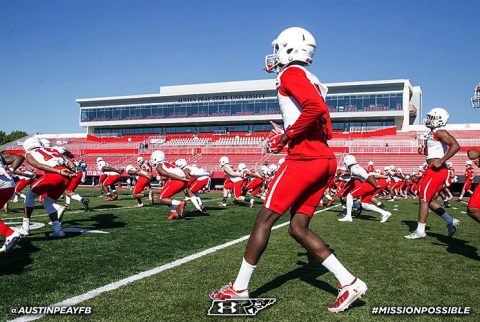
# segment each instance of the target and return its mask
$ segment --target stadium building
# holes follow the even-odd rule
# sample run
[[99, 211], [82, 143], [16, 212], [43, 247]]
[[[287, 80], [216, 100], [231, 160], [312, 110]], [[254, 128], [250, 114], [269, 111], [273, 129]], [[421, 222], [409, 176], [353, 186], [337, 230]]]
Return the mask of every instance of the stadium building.
[[[86, 127], [88, 134], [98, 136], [109, 136], [186, 133], [207, 133], [224, 134], [232, 132], [245, 132], [249, 133], [271, 130], [270, 120], [280, 122], [282, 119], [278, 105], [275, 79], [171, 86], [161, 86], [159, 94], [76, 99], [80, 107], [80, 126]], [[422, 92], [419, 86], [413, 86], [408, 79], [331, 83], [326, 84], [329, 89], [327, 101], [331, 114], [334, 130], [338, 132], [357, 132], [392, 127], [404, 131], [408, 130], [410, 125], [419, 124], [422, 113]]]

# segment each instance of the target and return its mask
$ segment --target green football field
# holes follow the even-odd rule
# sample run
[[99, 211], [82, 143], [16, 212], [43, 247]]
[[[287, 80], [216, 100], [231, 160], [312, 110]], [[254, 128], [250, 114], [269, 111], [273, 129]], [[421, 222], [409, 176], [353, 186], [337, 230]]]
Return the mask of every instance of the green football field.
[[[125, 190], [118, 201], [109, 202], [99, 198], [97, 190], [79, 189], [81, 194], [90, 197], [92, 212], [82, 212], [80, 203], [73, 203], [73, 209], [64, 215], [63, 227], [72, 231], [64, 239], [50, 239], [47, 234], [51, 228], [41, 206], [37, 207], [32, 221], [46, 225], [30, 232], [10, 254], [0, 254], [0, 320], [9, 320], [20, 316], [9, 315], [10, 309], [25, 306], [48, 306], [173, 262], [179, 265], [91, 298], [74, 306], [90, 306], [93, 312], [87, 316], [47, 316], [44, 320], [140, 321], [173, 321], [224, 320], [206, 315], [211, 303], [207, 295], [235, 278], [243, 255], [246, 239], [182, 264], [175, 261], [242, 237], [249, 234], [260, 203], [252, 209], [231, 204], [226, 209], [216, 205], [221, 195], [216, 193], [202, 195], [206, 205], [206, 213], [199, 215], [187, 212], [187, 218], [167, 222], [168, 209], [157, 205], [134, 209], [135, 202]], [[427, 224], [428, 238], [424, 240], [406, 240], [402, 237], [416, 226], [417, 200], [402, 200], [395, 204], [385, 202], [393, 214], [388, 223], [380, 225], [377, 213], [365, 212], [352, 223], [337, 222], [338, 206], [317, 214], [312, 221], [312, 229], [323, 237], [344, 265], [368, 284], [369, 292], [348, 311], [336, 315], [327, 312], [326, 307], [335, 300], [337, 290], [335, 277], [327, 271], [289, 236], [285, 225], [273, 231], [269, 245], [256, 270], [250, 285], [251, 297], [276, 299], [276, 303], [260, 312], [254, 319], [264, 321], [391, 321], [405, 320], [432, 321], [446, 319], [480, 321], [479, 272], [480, 257], [478, 253], [480, 226], [466, 215], [464, 203], [452, 202], [451, 213], [462, 222], [453, 240], [446, 238], [446, 225], [432, 213]], [[472, 307], [469, 316], [416, 315], [373, 315], [371, 311], [374, 306], [443, 306]], [[0, 212], [0, 218], [7, 222], [21, 222], [22, 204], [10, 204], [9, 213]], [[277, 224], [285, 223], [289, 216], [284, 216]], [[82, 233], [79, 228], [94, 230]]]

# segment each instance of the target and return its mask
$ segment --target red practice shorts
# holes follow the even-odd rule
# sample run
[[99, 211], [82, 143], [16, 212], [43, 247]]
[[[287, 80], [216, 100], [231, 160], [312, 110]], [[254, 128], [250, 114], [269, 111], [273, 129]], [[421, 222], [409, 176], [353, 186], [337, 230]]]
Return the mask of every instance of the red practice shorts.
[[239, 198], [241, 196], [242, 188], [244, 185], [244, 180], [236, 181], [238, 182], [232, 182], [228, 177], [228, 183], [227, 180], [225, 181], [224, 188], [230, 190], [228, 189], [232, 189], [234, 194], [235, 198]]
[[284, 214], [289, 208], [292, 215], [298, 213], [312, 217], [316, 208], [320, 201], [326, 188], [335, 175], [336, 169], [336, 159], [292, 160], [287, 159], [281, 166], [270, 184], [270, 189], [265, 200], [264, 205], [267, 209], [279, 214]]
[[466, 180], [464, 184], [463, 189], [465, 191], [471, 190], [472, 180], [468, 178], [466, 178]]
[[430, 202], [436, 193], [440, 191], [444, 188], [444, 183], [448, 175], [448, 169], [444, 166], [438, 168], [430, 167], [426, 169], [421, 181], [419, 188], [419, 198], [427, 202]]
[[188, 183], [184, 181], [177, 180], [167, 179], [163, 187], [159, 193], [158, 199], [159, 198], [160, 199], [169, 198], [178, 193], [182, 191], [186, 188]]
[[71, 192], [75, 191], [81, 182], [83, 174], [83, 172], [77, 172], [76, 175], [76, 177], [71, 178], [71, 179], [70, 183], [66, 189], [67, 192]]
[[26, 186], [33, 182], [33, 180], [31, 179], [20, 179], [16, 184], [15, 191], [16, 193], [20, 193]]
[[107, 178], [107, 175], [105, 174], [101, 174], [99, 178], [99, 182], [100, 184], [104, 184], [104, 182]]
[[103, 183], [104, 187], [105, 186], [113, 185], [121, 181], [121, 175], [119, 174], [115, 174], [117, 175], [107, 175], [107, 177]]
[[[31, 189], [36, 195], [40, 195], [44, 194], [48, 195], [51, 199], [57, 200], [64, 192], [66, 188], [70, 182], [70, 178], [61, 175], [57, 173], [47, 172], [40, 178], [34, 181], [31, 185]], [[67, 169], [64, 167], [55, 167], [58, 169]]]
[[192, 182], [188, 182], [188, 187], [192, 193], [195, 193], [201, 190], [206, 187], [209, 183], [210, 182], [210, 178], [208, 177], [200, 180], [193, 178], [196, 179]]
[[255, 178], [250, 182], [246, 185], [247, 190], [251, 190], [251, 194], [254, 195], [258, 194], [263, 184], [263, 179], [261, 178]]
[[480, 208], [480, 184], [478, 184], [473, 193], [468, 203], [468, 207], [473, 208]]
[[137, 181], [134, 187], [133, 192], [134, 195], [141, 194], [143, 193], [143, 191], [146, 187], [150, 185], [150, 181], [147, 177], [141, 176], [139, 176]]
[[0, 208], [2, 208], [13, 195], [15, 191], [15, 188], [11, 187], [13, 188], [8, 188], [0, 189]]

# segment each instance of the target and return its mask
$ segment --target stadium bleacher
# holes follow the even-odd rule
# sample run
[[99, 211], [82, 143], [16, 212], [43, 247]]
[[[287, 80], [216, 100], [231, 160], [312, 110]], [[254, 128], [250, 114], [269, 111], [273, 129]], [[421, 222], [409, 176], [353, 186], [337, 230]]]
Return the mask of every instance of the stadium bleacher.
[[[240, 162], [244, 162], [250, 167], [258, 167], [265, 162], [276, 163], [284, 154], [274, 155], [266, 153], [264, 142], [269, 132], [248, 133], [244, 132], [234, 132], [227, 134], [203, 133], [194, 134], [190, 133], [176, 133], [163, 136], [141, 135], [131, 135], [120, 137], [99, 137], [88, 135], [82, 138], [76, 137], [69, 138], [64, 136], [60, 138], [52, 136], [50, 140], [55, 144], [65, 146], [76, 155], [80, 156], [90, 165], [95, 164], [97, 156], [102, 156], [111, 165], [122, 169], [128, 164], [134, 164], [137, 156], [141, 155], [148, 158], [154, 150], [159, 149], [165, 152], [169, 160], [173, 161], [179, 158], [185, 158], [190, 163], [195, 163], [213, 172], [220, 171], [218, 160], [222, 155], [229, 155], [231, 164], [235, 166]], [[406, 173], [418, 170], [418, 166], [424, 162], [423, 156], [417, 154], [417, 148], [421, 143], [425, 132], [398, 132], [392, 128], [373, 131], [348, 133], [335, 131], [333, 139], [328, 143], [334, 150], [337, 157], [339, 167], [343, 166], [340, 161], [343, 153], [351, 153], [355, 155], [360, 164], [366, 165], [370, 161], [374, 161], [375, 167], [381, 169], [385, 166], [392, 164]], [[466, 151], [470, 148], [480, 146], [480, 131], [476, 130], [465, 131], [455, 130], [450, 133], [455, 136], [462, 147], [459, 153], [451, 159], [455, 170], [459, 173], [463, 173], [466, 156]], [[14, 144], [8, 150], [15, 153], [23, 153], [20, 145]], [[94, 167], [89, 166], [89, 175], [97, 175]]]

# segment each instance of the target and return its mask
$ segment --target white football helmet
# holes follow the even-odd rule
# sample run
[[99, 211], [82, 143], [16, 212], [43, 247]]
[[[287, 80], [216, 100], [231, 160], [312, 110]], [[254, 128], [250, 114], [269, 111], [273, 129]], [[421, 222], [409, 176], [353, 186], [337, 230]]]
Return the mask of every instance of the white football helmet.
[[132, 165], [127, 165], [125, 169], [125, 172], [128, 174], [129, 171], [134, 171], [137, 169]]
[[397, 171], [400, 173], [402, 173], [402, 168], [398, 168]]
[[247, 169], [247, 167], [245, 163], [239, 163], [238, 168], [239, 171], [243, 171], [243, 170]]
[[446, 125], [448, 121], [449, 118], [449, 114], [445, 109], [441, 108], [433, 108], [426, 114], [425, 125], [427, 127], [432, 129], [442, 127]]
[[300, 27], [292, 27], [284, 30], [279, 34], [277, 38], [272, 41], [273, 52], [274, 53], [265, 57], [266, 72], [276, 72], [278, 73], [289, 64], [294, 61], [300, 61], [310, 65], [313, 61], [313, 57], [315, 53], [316, 45], [316, 40], [310, 32]]
[[446, 167], [448, 168], [452, 168], [453, 164], [452, 162], [446, 162]]
[[384, 169], [385, 172], [389, 172], [390, 170], [390, 166], [385, 166]]
[[352, 165], [357, 164], [356, 158], [352, 155], [348, 155], [350, 154], [343, 156], [343, 162], [347, 168]]
[[181, 159], [176, 160], [175, 163], [176, 166], [182, 169], [186, 167], [187, 166], [187, 162], [186, 159], [181, 158]]
[[37, 139], [33, 137], [32, 137], [25, 140], [22, 145], [25, 151], [28, 152], [35, 149], [40, 148], [42, 148], [42, 146], [41, 142]]
[[41, 143], [43, 148], [51, 148], [52, 146], [51, 142], [49, 141], [51, 140], [45, 139], [39, 139], [40, 143]]
[[262, 165], [260, 168], [261, 172], [265, 175], [267, 175], [269, 171], [267, 166], [266, 165]]
[[368, 164], [369, 166], [373, 166], [374, 162], [373, 161], [369, 161]]
[[467, 160], [465, 163], [466, 168], [467, 167], [473, 165], [473, 162], [471, 160]]
[[61, 146], [55, 146], [54, 149], [56, 149], [59, 153], [63, 155], [64, 154], [68, 151], [63, 147]]
[[281, 158], [280, 160], [279, 158], [278, 165], [280, 166], [285, 162], [285, 158]]
[[101, 161], [103, 161], [103, 158], [101, 157], [97, 157], [96, 162], [99, 163]]
[[155, 166], [161, 162], [165, 161], [165, 155], [163, 151], [157, 150], [152, 153], [150, 159], [151, 163]]
[[144, 158], [142, 156], [138, 156], [137, 158], [137, 162], [140, 166], [141, 165], [144, 163]]
[[229, 164], [229, 158], [226, 156], [222, 156], [219, 160], [220, 167], [221, 166], [225, 166], [223, 165]]

